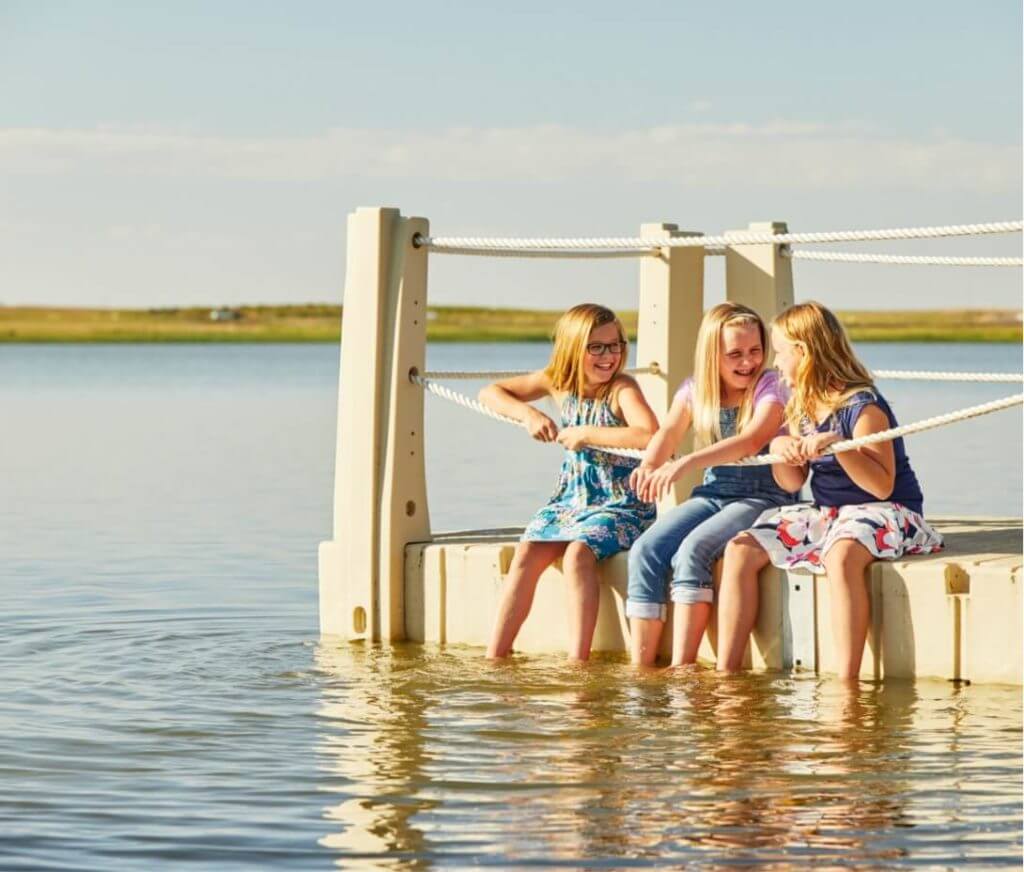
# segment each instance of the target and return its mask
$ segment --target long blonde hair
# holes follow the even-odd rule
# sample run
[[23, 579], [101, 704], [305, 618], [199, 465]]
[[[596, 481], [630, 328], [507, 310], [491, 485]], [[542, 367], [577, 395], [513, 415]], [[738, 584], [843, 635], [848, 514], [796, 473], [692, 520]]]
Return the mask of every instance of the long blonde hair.
[[773, 323], [789, 341], [803, 348], [804, 355], [797, 369], [790, 399], [786, 408], [786, 418], [791, 432], [796, 435], [801, 434], [801, 425], [804, 420], [815, 422], [817, 414], [822, 407], [833, 411], [852, 395], [861, 390], [874, 388], [873, 378], [854, 353], [845, 330], [834, 314], [819, 303], [810, 301], [792, 306], [776, 316]]
[[[545, 370], [553, 389], [575, 394], [578, 399], [583, 399], [586, 386], [584, 363], [587, 352], [586, 348], [592, 331], [596, 328], [613, 322], [617, 327], [620, 342], [626, 343], [626, 334], [620, 321], [613, 311], [601, 305], [588, 303], [572, 307], [558, 319], [554, 330], [552, 354]], [[606, 395], [615, 379], [625, 367], [628, 350], [624, 348], [613, 377], [597, 388], [597, 396], [602, 398]]]
[[752, 309], [737, 303], [725, 302], [710, 309], [703, 317], [696, 340], [692, 399], [691, 403], [694, 437], [699, 448], [722, 439], [720, 423], [721, 397], [721, 384], [720, 367], [722, 332], [726, 326], [757, 325], [764, 354], [761, 365], [745, 391], [737, 415], [736, 432], [739, 433], [752, 417], [754, 392], [764, 368], [764, 359], [767, 355], [765, 325], [759, 315]]

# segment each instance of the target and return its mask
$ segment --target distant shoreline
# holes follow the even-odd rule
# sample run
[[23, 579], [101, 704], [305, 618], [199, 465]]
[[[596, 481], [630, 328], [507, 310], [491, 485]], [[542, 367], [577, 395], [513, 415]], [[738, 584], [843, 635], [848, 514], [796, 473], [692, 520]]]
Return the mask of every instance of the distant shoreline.
[[[307, 304], [274, 306], [202, 307], [174, 309], [89, 309], [0, 306], [0, 343], [174, 343], [237, 342], [278, 343], [339, 342], [342, 306]], [[1010, 309], [960, 309], [956, 310], [842, 311], [838, 312], [854, 341], [928, 342], [1022, 342], [1020, 312]], [[428, 342], [515, 342], [548, 340], [559, 311], [446, 306], [428, 308]], [[619, 310], [629, 334], [635, 338], [636, 311]]]

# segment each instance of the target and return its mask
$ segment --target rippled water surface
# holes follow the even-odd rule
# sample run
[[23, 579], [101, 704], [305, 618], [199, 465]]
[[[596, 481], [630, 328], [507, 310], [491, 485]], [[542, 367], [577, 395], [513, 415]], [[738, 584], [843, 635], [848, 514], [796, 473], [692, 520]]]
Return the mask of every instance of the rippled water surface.
[[[1019, 867], [1021, 856], [1021, 700], [1019, 688], [896, 682], [850, 688], [814, 676], [636, 673], [613, 659], [578, 668], [541, 656], [489, 667], [472, 648], [321, 646], [316, 635], [316, 544], [330, 535], [337, 350], [327, 347], [0, 347], [6, 413], [0, 510], [3, 608], [0, 612], [0, 868], [407, 868], [733, 865], [961, 868], [969, 864]], [[521, 522], [548, 490], [559, 455], [460, 411], [428, 407], [431, 513], [436, 528]], [[930, 504], [939, 512], [1020, 513], [1020, 415], [1011, 411], [908, 443]], [[1003, 346], [866, 346], [861, 351], [874, 367], [1018, 369], [1020, 349]], [[904, 420], [1009, 393], [1005, 386], [895, 387], [888, 394]], [[529, 365], [545, 352], [542, 346], [468, 346], [431, 349], [433, 367]], [[479, 472], [497, 453], [517, 467], [516, 481], [492, 481]], [[975, 460], [951, 468], [947, 453], [955, 449]]]

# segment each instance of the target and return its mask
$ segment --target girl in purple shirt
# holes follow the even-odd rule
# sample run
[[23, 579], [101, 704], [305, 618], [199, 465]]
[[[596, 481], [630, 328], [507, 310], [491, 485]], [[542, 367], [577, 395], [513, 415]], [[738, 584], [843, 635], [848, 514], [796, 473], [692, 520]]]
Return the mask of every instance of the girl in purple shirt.
[[[690, 469], [705, 468], [703, 481], [684, 503], [665, 512], [630, 548], [627, 612], [630, 624], [632, 662], [650, 666], [656, 657], [670, 597], [673, 605], [672, 665], [693, 664], [709, 618], [713, 596], [712, 568], [733, 535], [748, 527], [763, 511], [793, 502], [793, 495], [777, 485], [768, 466], [726, 466], [730, 462], [763, 450], [782, 425], [786, 400], [776, 372], [764, 370], [766, 330], [755, 311], [732, 302], [713, 307], [704, 317], [697, 338], [694, 373], [679, 389], [664, 422], [650, 443], [642, 462], [630, 480], [642, 500], [659, 500], [673, 482]], [[697, 450], [676, 459], [670, 457], [689, 428], [693, 428]]]
[[855, 356], [842, 326], [834, 314], [820, 304], [811, 302], [791, 307], [776, 318], [771, 331], [776, 365], [793, 392], [786, 411], [790, 434], [773, 439], [770, 452], [783, 456], [787, 462], [771, 466], [777, 483], [787, 490], [799, 490], [809, 474], [813, 505], [796, 505], [765, 512], [750, 529], [730, 542], [726, 550], [720, 594], [718, 666], [730, 672], [739, 668], [758, 609], [757, 573], [769, 562], [781, 568], [798, 568], [828, 575], [839, 676], [852, 679], [858, 676], [868, 627], [870, 606], [865, 570], [875, 560], [895, 560], [906, 554], [930, 553], [942, 548], [942, 539], [923, 518], [923, 497], [901, 438], [827, 456], [821, 453], [833, 443], [887, 430], [897, 425], [891, 408], [875, 388], [871, 376]]

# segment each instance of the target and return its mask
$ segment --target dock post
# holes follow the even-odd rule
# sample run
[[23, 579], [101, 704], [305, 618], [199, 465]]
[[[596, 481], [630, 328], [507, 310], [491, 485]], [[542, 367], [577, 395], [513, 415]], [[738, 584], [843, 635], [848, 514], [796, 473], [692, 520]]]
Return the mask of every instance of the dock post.
[[[644, 374], [637, 377], [642, 391], [659, 421], [663, 421], [679, 384], [692, 374], [696, 336], [703, 315], [704, 251], [701, 247], [664, 248], [657, 255], [642, 258], [640, 267], [636, 367], [645, 367], [657, 364], [659, 374]], [[680, 478], [659, 506], [660, 511], [672, 507], [685, 500], [702, 477], [698, 470]], [[676, 224], [646, 223], [641, 226], [641, 236], [645, 238], [666, 238], [703, 235], [695, 231], [679, 231]], [[688, 433], [680, 450], [691, 451], [692, 440]]]
[[[726, 249], [726, 299], [731, 302], [743, 304], [755, 310], [767, 324], [780, 312], [794, 303], [792, 267], [790, 259], [782, 256], [779, 245], [770, 243], [729, 245]], [[787, 233], [787, 224], [783, 222], [752, 222], [746, 230], [730, 231], [724, 235], [752, 232], [779, 234]], [[766, 358], [770, 356], [770, 348], [765, 348]]]
[[[769, 567], [762, 571], [760, 578], [761, 601], [757, 623], [752, 634], [748, 655], [755, 665], [787, 669], [796, 667], [817, 669], [818, 663], [807, 660], [810, 654], [817, 651], [817, 639], [812, 626], [809, 636], [805, 623], [808, 614], [814, 616], [817, 603], [813, 579], [794, 579], [778, 569]], [[730, 245], [726, 246], [726, 300], [750, 307], [758, 313], [767, 325], [780, 311], [792, 305], [794, 298], [791, 261], [782, 255], [781, 245], [770, 243]], [[777, 235], [788, 232], [786, 222], [751, 222], [745, 230], [729, 231], [724, 235], [753, 232]], [[771, 360], [770, 344], [764, 350], [767, 363]]]
[[409, 369], [423, 367], [425, 354], [426, 250], [413, 247], [414, 233], [427, 233], [426, 220], [402, 218], [396, 208], [361, 208], [348, 216], [347, 254], [338, 403], [332, 540], [319, 546], [320, 633], [350, 639], [398, 639], [404, 636], [401, 565], [395, 568], [395, 555], [404, 537], [429, 538], [423, 454], [423, 392], [408, 381]]

